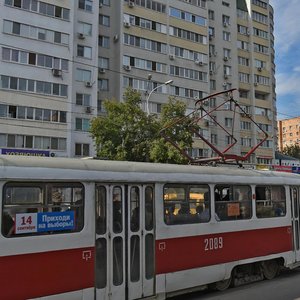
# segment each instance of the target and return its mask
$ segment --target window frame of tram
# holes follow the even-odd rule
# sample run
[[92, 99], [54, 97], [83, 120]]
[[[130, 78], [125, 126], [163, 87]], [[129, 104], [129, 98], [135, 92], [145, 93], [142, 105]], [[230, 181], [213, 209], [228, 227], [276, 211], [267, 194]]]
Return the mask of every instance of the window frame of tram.
[[85, 199], [84, 197], [85, 191], [83, 183], [55, 182], [51, 183], [39, 182], [32, 183], [20, 182], [8, 182], [3, 186], [2, 221], [1, 232], [4, 237], [11, 238], [36, 235], [55, 234], [78, 232], [82, 230], [84, 226], [84, 205]]
[[206, 184], [165, 184], [163, 189], [164, 209], [164, 221], [166, 225], [188, 224], [197, 223], [206, 223], [210, 221], [211, 216], [210, 193], [210, 187]]
[[265, 218], [284, 217], [286, 214], [286, 198], [285, 187], [281, 185], [256, 185], [255, 189], [256, 209], [256, 214], [257, 218]]
[[251, 186], [247, 185], [218, 184], [214, 186], [215, 203], [215, 207], [216, 217], [217, 221], [226, 221], [237, 220], [248, 219], [252, 218], [252, 193]]

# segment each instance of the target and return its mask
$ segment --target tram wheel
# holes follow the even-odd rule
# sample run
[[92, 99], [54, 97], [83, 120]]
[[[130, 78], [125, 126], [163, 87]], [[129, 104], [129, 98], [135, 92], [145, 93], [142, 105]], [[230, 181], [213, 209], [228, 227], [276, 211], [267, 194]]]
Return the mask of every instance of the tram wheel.
[[279, 270], [279, 265], [277, 261], [275, 260], [268, 260], [270, 261], [265, 261], [261, 263], [262, 267], [262, 271], [265, 278], [269, 280], [273, 279], [278, 274]]

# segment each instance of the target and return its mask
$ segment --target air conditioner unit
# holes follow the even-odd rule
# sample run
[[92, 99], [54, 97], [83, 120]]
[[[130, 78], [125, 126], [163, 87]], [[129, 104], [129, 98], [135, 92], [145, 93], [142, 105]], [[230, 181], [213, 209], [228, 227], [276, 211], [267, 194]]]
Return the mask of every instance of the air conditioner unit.
[[229, 58], [226, 56], [224, 56], [223, 60], [226, 61], [228, 61]]
[[124, 70], [129, 71], [131, 70], [131, 66], [129, 65], [123, 65]]
[[[224, 79], [228, 79], [228, 75], [226, 74], [224, 74]], [[226, 83], [226, 85], [227, 85], [227, 84]]]
[[209, 40], [213, 40], [214, 36], [213, 34], [209, 34]]
[[203, 61], [199, 60], [195, 60], [195, 64], [202, 66], [204, 64]]
[[101, 3], [99, 3], [99, 8], [102, 8], [103, 6], [103, 4]]
[[213, 70], [210, 70], [209, 73], [211, 75], [215, 74], [214, 73]]
[[263, 70], [261, 69], [263, 68], [259, 67], [256, 69], [260, 72]]
[[85, 86], [90, 88], [91, 87], [93, 86], [93, 83], [89, 81], [87, 81], [86, 83], [85, 81]]
[[90, 106], [86, 106], [85, 108], [85, 112], [88, 113], [92, 113], [92, 108]]
[[85, 35], [82, 33], [78, 33], [78, 38], [81, 39], [85, 39]]
[[115, 36], [114, 34], [113, 41], [116, 42], [119, 40], [119, 36], [117, 33]]
[[133, 8], [134, 6], [134, 2], [133, 1], [129, 1], [128, 3], [128, 7]]
[[130, 28], [130, 26], [131, 26], [129, 22], [124, 22], [124, 27], [126, 28]]
[[224, 27], [228, 27], [226, 26], [230, 25], [226, 22], [224, 22], [223, 25]]
[[57, 77], [61, 77], [62, 75], [62, 70], [58, 69], [54, 69], [56, 68], [52, 69], [52, 72], [53, 76]]
[[175, 55], [173, 54], [169, 54], [169, 58], [170, 60], [174, 60], [175, 59]]
[[227, 86], [227, 82], [224, 82], [223, 85], [223, 87], [226, 87]]
[[254, 86], [258, 86], [258, 82], [254, 82]]
[[107, 71], [103, 68], [99, 68], [99, 73], [101, 74], [103, 74]]
[[247, 29], [247, 34], [249, 37], [251, 33], [250, 29]]

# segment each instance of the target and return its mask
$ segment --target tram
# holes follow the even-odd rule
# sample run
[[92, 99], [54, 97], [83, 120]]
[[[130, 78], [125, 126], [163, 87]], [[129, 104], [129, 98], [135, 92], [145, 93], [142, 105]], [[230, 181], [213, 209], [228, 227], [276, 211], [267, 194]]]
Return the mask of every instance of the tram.
[[0, 287], [1, 299], [12, 300], [34, 299], [53, 300], [87, 300], [96, 299], [107, 300], [160, 299], [212, 286], [220, 290], [245, 282], [249, 279], [273, 279], [282, 267], [293, 268], [299, 266], [300, 256], [299, 233], [299, 202], [300, 176], [295, 174], [267, 171], [249, 170], [233, 167], [184, 166], [161, 164], [109, 161], [91, 159], [41, 158], [2, 155], [0, 159], [1, 217], [0, 254]]

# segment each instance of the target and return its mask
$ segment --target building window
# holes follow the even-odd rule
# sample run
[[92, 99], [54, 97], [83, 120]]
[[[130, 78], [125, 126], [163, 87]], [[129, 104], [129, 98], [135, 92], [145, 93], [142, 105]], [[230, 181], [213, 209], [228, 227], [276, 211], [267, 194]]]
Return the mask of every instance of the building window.
[[105, 15], [101, 15], [100, 13], [99, 18], [99, 24], [104, 26], [109, 27], [110, 25], [110, 17]]
[[83, 22], [79, 22], [78, 25], [78, 33], [80, 33], [86, 36], [91, 36], [92, 34], [92, 24], [85, 23]]
[[11, 34], [15, 34], [20, 36], [23, 37], [46, 41], [46, 42], [62, 44], [63, 45], [69, 45], [69, 35], [61, 32], [58, 32], [46, 29], [28, 25], [10, 21], [6, 20], [4, 20], [4, 25], [3, 27], [4, 33]]
[[91, 59], [92, 57], [92, 48], [90, 47], [79, 45], [77, 45], [77, 56], [80, 57]]
[[76, 105], [85, 106], [90, 106], [91, 100], [91, 95], [89, 94], [76, 93]]
[[76, 77], [75, 77], [77, 81], [88, 82], [92, 81], [91, 80], [91, 71], [82, 69], [76, 69]]
[[90, 156], [90, 148], [89, 150], [90, 145], [89, 144], [85, 144], [77, 143], [75, 145], [75, 156]]
[[98, 42], [99, 46], [103, 47], [104, 48], [110, 48], [110, 41], [109, 37], [105, 36], [101, 36], [100, 34]]
[[103, 57], [98, 57], [98, 67], [102, 69], [109, 69], [109, 58]]
[[88, 119], [80, 118], [76, 118], [75, 121], [75, 130], [82, 131], [87, 131], [85, 132], [89, 131], [90, 127], [90, 120]]
[[99, 3], [106, 6], [110, 6], [110, 0], [100, 0]]
[[223, 31], [223, 40], [228, 41], [232, 40], [231, 39], [231, 37], [230, 32]]
[[109, 80], [107, 79], [99, 79], [98, 82], [98, 87], [100, 91], [108, 91], [109, 89]]
[[93, 10], [93, 1], [91, 0], [79, 0], [79, 8], [85, 10], [89, 12], [92, 12]]

